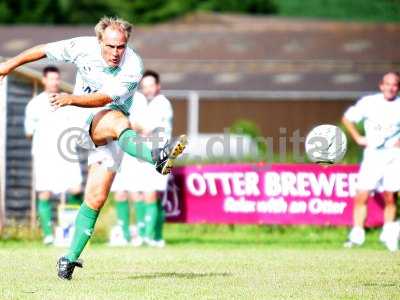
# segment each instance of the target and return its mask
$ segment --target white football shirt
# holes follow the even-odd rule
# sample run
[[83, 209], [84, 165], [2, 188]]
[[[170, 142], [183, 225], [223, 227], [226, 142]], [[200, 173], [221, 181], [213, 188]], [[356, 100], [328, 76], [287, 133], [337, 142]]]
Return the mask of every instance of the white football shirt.
[[63, 107], [55, 111], [52, 108], [49, 101], [48, 92], [43, 92], [30, 100], [25, 109], [25, 117], [24, 121], [25, 133], [28, 135], [32, 135], [32, 154], [36, 156], [40, 154], [42, 157], [47, 157], [49, 161], [59, 156], [58, 141], [66, 130], [67, 130], [71, 127], [73, 114], [77, 108], [73, 107]]
[[99, 42], [96, 37], [77, 37], [71, 39], [50, 43], [45, 46], [45, 53], [50, 60], [72, 63], [77, 67], [77, 71], [74, 94], [79, 95], [97, 92], [103, 93], [112, 98], [112, 103], [105, 106], [111, 108], [120, 110], [126, 114], [128, 114], [133, 101], [133, 96], [141, 79], [143, 72], [143, 64], [139, 55], [132, 48], [127, 47], [123, 57], [119, 66], [115, 67], [108, 66], [101, 55], [101, 50]]
[[30, 100], [27, 105], [25, 109], [25, 118], [24, 122], [25, 130], [25, 134], [33, 136], [32, 145], [32, 154], [35, 155], [38, 151], [42, 151], [44, 150], [39, 148], [42, 144], [42, 148], [48, 147], [48, 144], [54, 145], [56, 132], [55, 132], [53, 124], [53, 112], [51, 108], [47, 92], [43, 92], [38, 95]]
[[367, 147], [372, 149], [391, 148], [400, 138], [400, 98], [398, 97], [391, 101], [385, 99], [382, 93], [379, 93], [363, 97], [352, 106], [348, 108], [344, 115], [349, 121], [356, 122], [364, 121], [364, 127], [367, 140]]
[[170, 102], [165, 96], [160, 94], [148, 101], [145, 96], [139, 92], [136, 92], [134, 98], [134, 103], [132, 107], [130, 116], [129, 117], [131, 121], [137, 123], [147, 131], [155, 134], [158, 130], [159, 136], [163, 140], [161, 145], [154, 145], [160, 147], [165, 143], [167, 139], [170, 139], [172, 134], [173, 118], [173, 111], [172, 106]]

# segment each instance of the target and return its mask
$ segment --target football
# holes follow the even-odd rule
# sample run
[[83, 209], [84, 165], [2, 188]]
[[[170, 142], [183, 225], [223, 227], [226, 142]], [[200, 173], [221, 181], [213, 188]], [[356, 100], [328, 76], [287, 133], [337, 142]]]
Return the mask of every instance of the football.
[[306, 154], [310, 161], [321, 164], [326, 165], [334, 164], [340, 161], [344, 156], [346, 152], [347, 148], [347, 140], [346, 136], [342, 130], [338, 127], [334, 125], [328, 124], [324, 124], [315, 127], [307, 134], [305, 142], [305, 148]]

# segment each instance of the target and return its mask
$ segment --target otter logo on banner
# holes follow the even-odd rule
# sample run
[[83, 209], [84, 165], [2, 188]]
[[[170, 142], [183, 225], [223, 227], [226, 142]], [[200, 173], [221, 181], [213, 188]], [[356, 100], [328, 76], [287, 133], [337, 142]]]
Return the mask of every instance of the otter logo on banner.
[[177, 217], [181, 214], [179, 199], [179, 188], [175, 182], [174, 176], [170, 173], [167, 185], [167, 189], [166, 193], [163, 194], [162, 204], [164, 208], [166, 215], [167, 218], [173, 217]]

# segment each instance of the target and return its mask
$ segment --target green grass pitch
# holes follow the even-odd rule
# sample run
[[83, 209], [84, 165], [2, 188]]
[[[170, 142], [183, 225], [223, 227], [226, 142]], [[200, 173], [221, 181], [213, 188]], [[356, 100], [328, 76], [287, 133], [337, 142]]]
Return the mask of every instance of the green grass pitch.
[[400, 299], [400, 254], [387, 252], [377, 241], [378, 231], [368, 234], [368, 243], [361, 249], [342, 249], [341, 244], [346, 230], [273, 229], [268, 232], [253, 229], [233, 231], [227, 227], [220, 232], [210, 234], [208, 226], [200, 229], [188, 230], [169, 230], [170, 245], [164, 249], [134, 249], [130, 247], [110, 248], [100, 243], [94, 243], [83, 252], [84, 269], [77, 269], [71, 282], [60, 281], [56, 276], [56, 258], [63, 253], [62, 249], [42, 246], [39, 242], [0, 241], [0, 299]]

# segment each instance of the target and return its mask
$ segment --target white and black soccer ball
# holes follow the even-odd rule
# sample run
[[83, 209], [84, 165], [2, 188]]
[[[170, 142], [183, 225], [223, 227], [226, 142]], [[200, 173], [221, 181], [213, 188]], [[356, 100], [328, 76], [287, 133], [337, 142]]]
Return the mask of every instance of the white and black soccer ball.
[[347, 148], [347, 140], [346, 136], [342, 130], [338, 127], [334, 125], [327, 124], [323, 124], [315, 127], [308, 133], [305, 142], [305, 148], [306, 154], [310, 161], [321, 164], [327, 165], [336, 163], [340, 161], [344, 156], [346, 152]]

